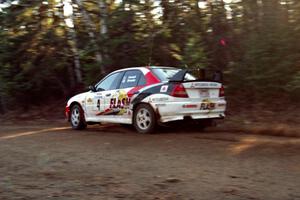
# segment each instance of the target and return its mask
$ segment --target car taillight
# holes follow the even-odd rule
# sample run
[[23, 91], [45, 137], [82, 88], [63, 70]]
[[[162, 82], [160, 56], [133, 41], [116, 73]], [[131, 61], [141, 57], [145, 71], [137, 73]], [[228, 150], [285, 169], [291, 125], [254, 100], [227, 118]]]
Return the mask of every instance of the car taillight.
[[224, 97], [225, 93], [223, 85], [222, 85], [220, 89], [219, 90], [219, 97]]
[[176, 97], [184, 98], [188, 98], [188, 96], [184, 87], [182, 84], [176, 84], [174, 87], [172, 93], [171, 91], [171, 96]]

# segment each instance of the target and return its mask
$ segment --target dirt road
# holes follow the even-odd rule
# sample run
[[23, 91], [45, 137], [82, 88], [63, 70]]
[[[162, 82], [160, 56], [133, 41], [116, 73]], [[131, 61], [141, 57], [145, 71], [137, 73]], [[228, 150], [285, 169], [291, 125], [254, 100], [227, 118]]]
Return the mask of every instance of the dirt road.
[[18, 199], [29, 200], [42, 200], [49, 199], [62, 200], [131, 199], [135, 200], [184, 199], [191, 200], [203, 199], [207, 200], [224, 199], [233, 200], [237, 199], [286, 200], [300, 199], [300, 139], [294, 138], [247, 135], [246, 133], [203, 132], [178, 130], [168, 131], [164, 130], [154, 135], [140, 135], [131, 130], [118, 126], [107, 125], [101, 126], [95, 125], [83, 131], [72, 131], [66, 123], [48, 123], [51, 124], [24, 125], [13, 124], [0, 126], [0, 200]]

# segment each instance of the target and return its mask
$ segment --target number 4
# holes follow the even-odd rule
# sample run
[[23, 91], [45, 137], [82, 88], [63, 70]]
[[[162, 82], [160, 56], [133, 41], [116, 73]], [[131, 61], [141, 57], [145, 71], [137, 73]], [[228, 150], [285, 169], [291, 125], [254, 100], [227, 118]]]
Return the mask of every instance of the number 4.
[[97, 102], [97, 107], [100, 112], [100, 99], [98, 99]]

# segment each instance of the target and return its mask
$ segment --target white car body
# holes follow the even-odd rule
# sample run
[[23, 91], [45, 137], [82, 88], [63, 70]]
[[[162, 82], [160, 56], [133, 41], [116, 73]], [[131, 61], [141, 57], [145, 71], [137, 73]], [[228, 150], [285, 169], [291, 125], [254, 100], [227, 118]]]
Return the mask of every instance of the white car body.
[[164, 67], [139, 67], [135, 68], [128, 68], [115, 71], [111, 73], [96, 85], [96, 88], [102, 85], [106, 87], [105, 82], [109, 82], [109, 76], [112, 81], [114, 79], [110, 77], [118, 77], [111, 83], [117, 85], [107, 90], [98, 89], [98, 91], [90, 91], [76, 95], [67, 101], [66, 112], [67, 117], [70, 121], [70, 111], [72, 106], [76, 104], [82, 108], [86, 123], [105, 122], [129, 124], [133, 124], [133, 115], [136, 105], [143, 103], [151, 106], [156, 114], [158, 122], [163, 123], [178, 120], [182, 120], [186, 118], [195, 119], [204, 119], [225, 118], [226, 101], [223, 94], [224, 90], [222, 84], [218, 82], [208, 81], [202, 81], [192, 80], [177, 82], [171, 82], [167, 80], [162, 80], [156, 74], [163, 71], [170, 73], [181, 71], [179, 69]]

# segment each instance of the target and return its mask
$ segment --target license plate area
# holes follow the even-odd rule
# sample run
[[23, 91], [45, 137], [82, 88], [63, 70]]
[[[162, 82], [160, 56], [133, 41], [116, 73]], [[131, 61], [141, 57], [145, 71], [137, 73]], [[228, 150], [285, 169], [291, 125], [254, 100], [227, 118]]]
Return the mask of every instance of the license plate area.
[[200, 89], [199, 94], [200, 92], [200, 97], [204, 98], [208, 98], [209, 96], [209, 90], [207, 89]]

